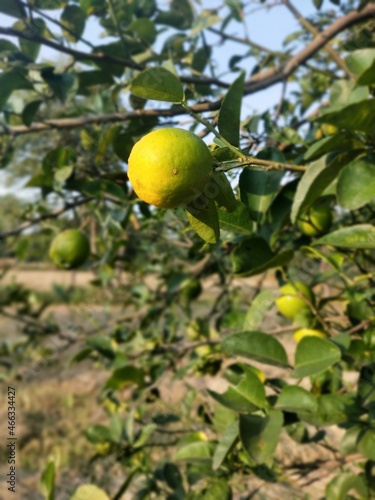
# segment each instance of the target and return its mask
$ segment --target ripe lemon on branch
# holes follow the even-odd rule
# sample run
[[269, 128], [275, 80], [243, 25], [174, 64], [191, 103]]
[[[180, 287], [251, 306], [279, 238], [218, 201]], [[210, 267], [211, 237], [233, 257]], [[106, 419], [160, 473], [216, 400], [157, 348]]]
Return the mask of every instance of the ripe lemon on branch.
[[190, 132], [179, 128], [161, 128], [146, 135], [134, 145], [128, 161], [128, 177], [138, 197], [149, 204], [163, 208], [172, 208], [190, 203], [202, 193], [213, 171], [213, 160], [208, 148], [202, 139]]
[[90, 253], [90, 246], [89, 241], [86, 235], [80, 231], [75, 229], [69, 229], [71, 230], [66, 230], [57, 235], [52, 242], [49, 251], [49, 256], [56, 266], [65, 269], [73, 269], [78, 267], [86, 261]]

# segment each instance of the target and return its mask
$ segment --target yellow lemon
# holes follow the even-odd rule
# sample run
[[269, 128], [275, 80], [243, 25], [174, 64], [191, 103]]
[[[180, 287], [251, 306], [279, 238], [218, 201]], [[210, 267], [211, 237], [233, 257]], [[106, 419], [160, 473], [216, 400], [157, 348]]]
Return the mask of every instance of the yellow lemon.
[[164, 208], [171, 208], [187, 204], [199, 196], [203, 191], [212, 173], [213, 160], [208, 148], [202, 139], [188, 131], [176, 128], [162, 128], [148, 134], [135, 144], [130, 155], [128, 163], [128, 177], [138, 197], [149, 204]]
[[293, 337], [294, 339], [297, 343], [301, 341], [304, 337], [311, 336], [325, 338], [328, 336], [323, 332], [318, 330], [306, 328], [302, 328], [294, 332]]
[[86, 261], [90, 253], [90, 246], [89, 241], [86, 235], [80, 231], [75, 229], [69, 229], [71, 230], [66, 230], [57, 235], [52, 242], [49, 251], [49, 256], [56, 266], [65, 269], [73, 269], [78, 267]]
[[301, 310], [309, 310], [309, 306], [302, 296], [306, 297], [309, 301], [313, 301], [313, 295], [309, 287], [302, 282], [296, 281], [285, 285], [280, 288], [281, 295], [276, 300], [276, 305], [280, 313], [286, 318], [293, 319]]

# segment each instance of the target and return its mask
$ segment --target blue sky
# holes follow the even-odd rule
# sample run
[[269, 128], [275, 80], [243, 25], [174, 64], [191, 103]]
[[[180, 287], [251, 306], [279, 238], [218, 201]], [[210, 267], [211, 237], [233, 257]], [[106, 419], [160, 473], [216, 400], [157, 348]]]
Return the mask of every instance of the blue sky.
[[[269, 10], [256, 8], [255, 4], [245, 6], [247, 33], [251, 40], [274, 50], [281, 50], [284, 38], [290, 33], [299, 29], [299, 23], [284, 6], [278, 6]], [[262, 112], [276, 104], [280, 97], [281, 85], [276, 85], [271, 88], [248, 97], [243, 104], [243, 115], [246, 116], [253, 113]], [[235, 43], [228, 42], [220, 47], [216, 53], [218, 62], [218, 72], [227, 72], [222, 78], [228, 81], [238, 76], [227, 71], [226, 62], [231, 55], [240, 53], [245, 54], [248, 48], [244, 45], [242, 46]], [[103, 38], [103, 29], [98, 23], [96, 18], [90, 18], [86, 25], [83, 37], [95, 44], [105, 42]], [[55, 51], [47, 47], [42, 47], [38, 60], [46, 62], [61, 60], [62, 56]], [[293, 4], [305, 15], [310, 14], [315, 11], [311, 0], [295, 0]], [[245, 35], [244, 27], [240, 23], [233, 22], [227, 27], [226, 32], [240, 37]], [[0, 27], [10, 27], [15, 23], [16, 19], [0, 14]], [[202, 0], [199, 9], [211, 9], [221, 3], [217, 0]], [[248, 75], [255, 61], [250, 59], [245, 59], [242, 63]], [[59, 19], [61, 11], [46, 11], [49, 16]], [[77, 48], [83, 51], [89, 51], [88, 47], [81, 43], [77, 43]], [[207, 41], [218, 40], [217, 36], [207, 33]], [[0, 185], [0, 195], [10, 191], [9, 188], [4, 188]], [[162, 8], [167, 8], [167, 2], [158, 2]], [[0, 183], [4, 183], [5, 176], [0, 174]], [[19, 190], [19, 186], [15, 186], [11, 191]], [[57, 27], [51, 26], [52, 31], [56, 32]], [[220, 67], [220, 61], [225, 62], [225, 66]], [[15, 43], [15, 39], [9, 38]]]

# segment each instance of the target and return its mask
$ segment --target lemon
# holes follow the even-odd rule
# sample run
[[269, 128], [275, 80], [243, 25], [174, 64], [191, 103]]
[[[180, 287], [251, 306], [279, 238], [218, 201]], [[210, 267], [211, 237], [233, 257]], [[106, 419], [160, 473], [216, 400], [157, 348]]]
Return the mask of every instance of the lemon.
[[293, 337], [294, 339], [297, 343], [301, 341], [304, 337], [311, 336], [325, 338], [328, 336], [323, 332], [318, 330], [306, 328], [302, 328], [294, 332]]
[[86, 235], [80, 231], [75, 229], [69, 229], [71, 230], [66, 230], [57, 235], [52, 242], [49, 251], [49, 256], [56, 266], [65, 269], [73, 269], [78, 267], [86, 261], [90, 253], [90, 246], [89, 241]]
[[128, 163], [128, 176], [135, 192], [141, 200], [161, 208], [171, 208], [188, 204], [202, 193], [212, 173], [212, 167], [213, 161], [208, 148], [202, 139], [190, 132], [179, 128], [162, 128], [148, 134], [135, 144], [130, 155]]
[[331, 209], [326, 200], [317, 200], [311, 207], [297, 222], [298, 227], [303, 234], [309, 236], [316, 236], [323, 233], [328, 230], [332, 222], [332, 214]]
[[285, 285], [280, 288], [281, 295], [276, 300], [276, 305], [280, 313], [285, 317], [289, 319], [293, 319], [299, 313], [304, 310], [309, 310], [309, 307], [305, 300], [301, 296], [306, 297], [309, 301], [313, 301], [313, 295], [309, 287], [302, 282], [296, 281]]

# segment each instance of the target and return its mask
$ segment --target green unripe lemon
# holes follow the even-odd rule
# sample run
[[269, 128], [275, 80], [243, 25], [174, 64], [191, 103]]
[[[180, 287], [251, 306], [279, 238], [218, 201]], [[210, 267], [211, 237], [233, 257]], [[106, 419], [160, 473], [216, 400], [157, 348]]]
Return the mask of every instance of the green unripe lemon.
[[325, 200], [319, 200], [313, 204], [307, 212], [298, 219], [297, 223], [298, 227], [303, 234], [309, 236], [316, 236], [325, 232], [330, 226], [332, 222], [332, 212], [330, 207]]
[[285, 317], [289, 319], [293, 319], [299, 313], [304, 310], [308, 311], [309, 307], [305, 300], [300, 296], [302, 295], [310, 301], [313, 301], [313, 295], [309, 287], [302, 282], [297, 281], [286, 284], [279, 289], [281, 294], [276, 300], [276, 305], [280, 313]]
[[302, 328], [294, 332], [293, 336], [294, 340], [298, 343], [305, 337], [309, 336], [313, 336], [322, 338], [326, 338], [327, 337], [326, 333], [323, 332], [318, 330], [306, 328]]
[[86, 235], [80, 231], [75, 229], [69, 229], [71, 230], [66, 230], [57, 235], [52, 242], [49, 251], [49, 256], [55, 265], [60, 268], [67, 269], [75, 269], [84, 263], [90, 255], [90, 246], [89, 241]]
[[171, 208], [190, 203], [202, 193], [212, 173], [213, 160], [208, 148], [203, 140], [191, 132], [177, 128], [162, 128], [149, 133], [134, 145], [128, 161], [128, 177], [138, 197], [149, 204], [164, 208]]

